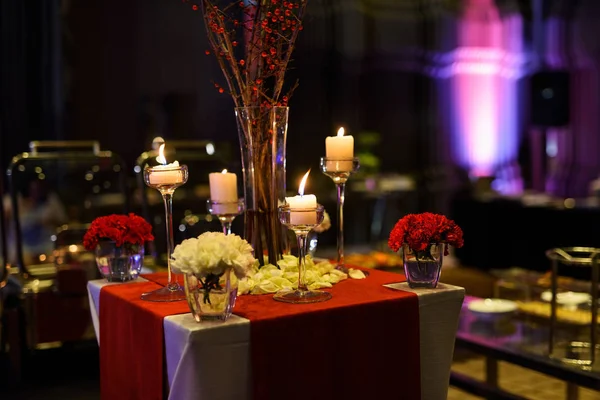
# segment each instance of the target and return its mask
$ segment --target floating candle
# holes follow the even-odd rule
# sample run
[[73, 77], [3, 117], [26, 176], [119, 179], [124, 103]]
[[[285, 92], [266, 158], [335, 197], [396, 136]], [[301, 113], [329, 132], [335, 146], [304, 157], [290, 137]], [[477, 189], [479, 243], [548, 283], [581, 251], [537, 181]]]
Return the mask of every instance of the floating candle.
[[[353, 164], [351, 160], [354, 156], [354, 138], [350, 135], [345, 136], [345, 128], [340, 127], [336, 136], [326, 137], [326, 158], [328, 158], [327, 167], [328, 169], [336, 171], [351, 171]], [[330, 162], [330, 160], [341, 160], [339, 161]]]
[[[317, 200], [315, 195], [309, 194], [305, 195], [304, 190], [310, 170], [302, 178], [298, 191], [299, 195], [292, 197], [286, 197], [286, 202], [290, 208], [290, 225], [317, 225], [317, 214], [316, 210], [317, 206]], [[295, 212], [294, 210], [299, 210]]]

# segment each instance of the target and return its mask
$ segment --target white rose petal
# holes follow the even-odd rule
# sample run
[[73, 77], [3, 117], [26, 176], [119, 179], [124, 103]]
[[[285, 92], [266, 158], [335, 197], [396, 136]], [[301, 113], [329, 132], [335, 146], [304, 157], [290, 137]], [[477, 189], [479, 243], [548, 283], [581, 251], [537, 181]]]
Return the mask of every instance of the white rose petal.
[[288, 280], [281, 277], [273, 277], [268, 280], [271, 282], [278, 288], [278, 291], [284, 289], [292, 289], [295, 285], [291, 282]]
[[268, 278], [261, 272], [259, 272], [254, 275], [253, 274], [253, 279], [258, 282], [263, 281], [261, 280]]
[[330, 275], [331, 274], [337, 275], [340, 279], [340, 280], [347, 279], [348, 275], [343, 272], [339, 270], [335, 269], [333, 269], [330, 271]]
[[240, 280], [238, 286], [238, 294], [242, 295], [251, 292], [255, 285], [255, 283], [253, 279], [249, 278], [245, 278], [245, 279]]
[[355, 269], [349, 269], [349, 276], [353, 279], [365, 279], [366, 277], [363, 271]]
[[332, 284], [328, 282], [318, 281], [319, 282], [314, 282], [308, 285], [308, 287], [310, 290], [314, 290], [324, 288], [328, 288], [332, 287]]
[[283, 275], [284, 278], [292, 282], [297, 283], [299, 277], [297, 271], [295, 272], [284, 272]]
[[280, 270], [273, 270], [275, 271], [271, 271], [271, 277], [282, 277], [284, 273], [284, 272]]
[[[246, 277], [240, 280], [238, 291], [241, 294], [262, 294], [282, 292], [288, 291], [297, 288], [298, 278], [298, 260], [295, 256], [285, 255], [282, 260], [277, 261], [279, 267], [268, 264], [259, 269], [258, 266], [258, 261], [255, 260], [249, 268]], [[306, 267], [305, 278], [308, 288], [312, 290], [331, 287], [341, 281], [349, 278], [348, 275], [336, 269], [334, 265], [326, 261], [315, 264], [310, 258], [307, 258]], [[356, 279], [364, 279], [365, 275], [359, 270], [351, 269], [351, 278]]]
[[289, 255], [284, 255], [282, 259], [277, 262], [278, 266], [283, 270], [290, 268], [297, 268], [298, 263], [298, 259], [296, 257]]
[[256, 285], [253, 289], [252, 292], [254, 294], [259, 294], [276, 293], [279, 289], [276, 284], [268, 280], [264, 280]]
[[312, 270], [308, 270], [305, 272], [304, 279], [305, 277], [305, 282], [310, 283], [308, 284], [318, 281], [320, 278], [320, 273], [319, 275], [318, 271]]

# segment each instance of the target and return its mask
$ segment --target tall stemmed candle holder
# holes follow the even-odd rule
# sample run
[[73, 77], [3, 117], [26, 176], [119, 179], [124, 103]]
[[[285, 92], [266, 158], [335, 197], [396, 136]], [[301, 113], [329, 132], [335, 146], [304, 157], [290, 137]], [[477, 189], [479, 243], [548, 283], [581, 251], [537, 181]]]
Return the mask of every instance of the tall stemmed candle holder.
[[305, 261], [307, 238], [309, 232], [323, 222], [324, 214], [324, 207], [318, 204], [314, 207], [308, 208], [293, 208], [288, 203], [278, 208], [279, 217], [282, 224], [293, 230], [296, 236], [298, 245], [298, 287], [296, 290], [277, 293], [273, 298], [278, 301], [296, 304], [302, 304], [320, 302], [328, 300], [333, 296], [330, 293], [318, 290], [309, 290], [305, 279], [306, 265]]
[[337, 190], [337, 223], [338, 227], [337, 238], [337, 264], [336, 268], [348, 274], [348, 270], [345, 266], [344, 259], [344, 223], [343, 210], [345, 198], [345, 185], [350, 176], [359, 170], [360, 164], [358, 158], [340, 158], [322, 157], [320, 161], [321, 171], [332, 179], [336, 186]]
[[171, 269], [171, 257], [174, 247], [174, 243], [172, 213], [172, 200], [175, 189], [187, 182], [188, 178], [188, 169], [186, 165], [179, 165], [177, 161], [167, 165], [163, 154], [164, 148], [164, 143], [160, 149], [159, 161], [164, 164], [152, 167], [147, 166], [144, 170], [144, 179], [147, 186], [158, 190], [161, 194], [164, 202], [167, 246], [168, 282], [166, 286], [151, 292], [142, 294], [141, 298], [146, 301], [163, 302], [169, 302], [182, 300], [186, 299], [184, 288], [177, 281]]
[[231, 229], [232, 223], [236, 217], [244, 212], [245, 208], [244, 198], [242, 198], [235, 202], [222, 202], [209, 199], [207, 201], [207, 209], [210, 214], [216, 216], [221, 223], [224, 235], [228, 235], [231, 234]]
[[315, 290], [309, 290], [305, 279], [306, 265], [305, 261], [306, 253], [307, 237], [310, 231], [322, 223], [324, 218], [324, 207], [318, 204], [315, 195], [309, 194], [305, 195], [304, 190], [310, 170], [303, 177], [299, 186], [298, 195], [291, 197], [286, 197], [283, 205], [278, 208], [278, 215], [281, 223], [293, 231], [296, 235], [298, 246], [298, 268], [299, 272], [298, 287], [295, 291], [290, 291], [278, 293], [274, 297], [275, 300], [294, 304], [311, 303], [325, 301], [331, 298], [331, 294], [327, 292]]

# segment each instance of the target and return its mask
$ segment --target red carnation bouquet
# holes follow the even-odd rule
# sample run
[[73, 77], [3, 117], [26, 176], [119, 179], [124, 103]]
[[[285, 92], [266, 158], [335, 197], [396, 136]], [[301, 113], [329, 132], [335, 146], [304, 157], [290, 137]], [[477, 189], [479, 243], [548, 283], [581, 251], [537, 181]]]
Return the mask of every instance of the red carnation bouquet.
[[84, 236], [83, 241], [84, 247], [90, 251], [95, 249], [100, 241], [105, 240], [110, 241], [114, 241], [117, 247], [125, 247], [137, 245], [144, 245], [145, 242], [153, 240], [152, 229], [151, 225], [143, 218], [132, 213], [128, 215], [123, 215], [115, 214], [96, 218], [92, 223]]
[[447, 255], [449, 245], [459, 248], [464, 245], [462, 229], [453, 221], [443, 215], [426, 212], [419, 214], [409, 214], [400, 219], [391, 231], [388, 241], [388, 247], [396, 253], [405, 242], [414, 252], [423, 252], [431, 243], [442, 243], [446, 244], [444, 253]]

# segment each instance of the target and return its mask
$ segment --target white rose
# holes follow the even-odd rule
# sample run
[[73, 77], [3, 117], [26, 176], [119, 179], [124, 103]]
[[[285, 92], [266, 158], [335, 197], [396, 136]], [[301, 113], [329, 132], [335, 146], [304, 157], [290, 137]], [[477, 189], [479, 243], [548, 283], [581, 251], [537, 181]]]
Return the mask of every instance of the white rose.
[[206, 232], [195, 238], [187, 239], [175, 247], [172, 256], [172, 260], [171, 264], [174, 270], [183, 273], [192, 273], [201, 277], [211, 274], [219, 275], [223, 273], [227, 268], [231, 268], [237, 277], [241, 279], [251, 271], [256, 261], [253, 255], [253, 250], [247, 241], [234, 234], [226, 235], [221, 232]]

